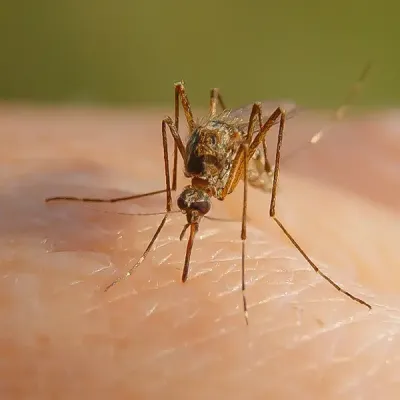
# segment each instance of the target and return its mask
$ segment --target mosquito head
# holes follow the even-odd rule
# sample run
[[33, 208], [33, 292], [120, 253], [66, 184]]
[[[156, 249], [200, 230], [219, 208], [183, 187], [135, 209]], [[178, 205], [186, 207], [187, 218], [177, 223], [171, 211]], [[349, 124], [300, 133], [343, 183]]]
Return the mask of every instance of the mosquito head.
[[196, 233], [197, 233], [201, 218], [208, 213], [211, 207], [211, 199], [204, 189], [191, 186], [187, 186], [180, 195], [177, 200], [177, 204], [181, 211], [186, 214], [187, 221], [180, 235], [180, 240], [182, 240], [188, 228], [190, 227], [190, 232], [187, 247], [183, 272], [182, 277], [182, 281], [185, 282], [188, 276], [190, 260], [192, 250]]
[[204, 215], [208, 213], [211, 207], [211, 200], [208, 194], [204, 190], [190, 186], [187, 186], [183, 191], [177, 200], [177, 204], [181, 211], [185, 213], [187, 217], [188, 224], [198, 224], [200, 220]]

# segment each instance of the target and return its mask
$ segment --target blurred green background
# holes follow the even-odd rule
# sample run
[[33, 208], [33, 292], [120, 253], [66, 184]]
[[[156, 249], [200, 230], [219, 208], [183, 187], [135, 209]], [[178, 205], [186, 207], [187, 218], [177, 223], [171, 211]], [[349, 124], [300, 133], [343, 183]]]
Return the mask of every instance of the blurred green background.
[[58, 102], [126, 106], [148, 106], [173, 105], [173, 82], [184, 79], [192, 102], [196, 105], [207, 105], [210, 87], [220, 87], [228, 105], [239, 106], [256, 100], [290, 98], [305, 106], [320, 107], [333, 107], [341, 103], [347, 90], [357, 78], [368, 60], [374, 61], [364, 92], [356, 104], [375, 106], [391, 106], [400, 104], [399, 76], [400, 66], [400, 28], [399, 19], [400, 3], [393, 1], [374, 2], [337, 0], [333, 2], [320, 0], [296, 1], [207, 1], [63, 0], [54, 1], [42, 0], [8, 1], [2, 0], [0, 10], [0, 99], [19, 101]]

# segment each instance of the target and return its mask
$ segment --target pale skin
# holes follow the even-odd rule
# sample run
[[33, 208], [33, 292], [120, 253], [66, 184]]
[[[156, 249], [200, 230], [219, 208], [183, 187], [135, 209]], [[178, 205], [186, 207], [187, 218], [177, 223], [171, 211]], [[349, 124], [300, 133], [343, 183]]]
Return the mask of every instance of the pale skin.
[[[163, 216], [136, 216], [116, 215], [111, 212], [163, 212], [166, 195], [106, 206], [62, 202], [45, 205], [44, 197], [59, 195], [110, 197], [163, 189], [164, 183], [160, 125], [166, 111], [136, 112], [96, 110], [48, 109], [2, 106], [0, 110], [1, 154], [1, 288], [0, 392], [2, 398], [59, 399], [189, 398], [280, 399], [397, 399], [400, 394], [400, 295], [400, 263], [398, 259], [398, 240], [400, 232], [400, 155], [400, 112], [382, 113], [343, 123], [328, 131], [320, 142], [285, 160], [285, 153], [292, 153], [326, 123], [326, 116], [314, 121], [310, 115], [291, 123], [285, 138], [276, 213], [314, 262], [342, 287], [371, 304], [371, 311], [341, 294], [315, 273], [268, 216], [269, 194], [250, 188], [248, 196], [248, 236], [246, 269], [249, 327], [245, 325], [240, 288], [241, 247], [240, 243], [242, 184], [223, 202], [214, 199], [210, 216], [238, 220], [231, 222], [202, 220], [193, 250], [189, 279], [184, 285], [180, 282], [186, 242], [177, 240], [186, 219], [182, 214], [172, 214], [154, 249], [133, 275], [104, 294], [105, 287], [139, 258]], [[180, 188], [185, 183], [179, 164]]]

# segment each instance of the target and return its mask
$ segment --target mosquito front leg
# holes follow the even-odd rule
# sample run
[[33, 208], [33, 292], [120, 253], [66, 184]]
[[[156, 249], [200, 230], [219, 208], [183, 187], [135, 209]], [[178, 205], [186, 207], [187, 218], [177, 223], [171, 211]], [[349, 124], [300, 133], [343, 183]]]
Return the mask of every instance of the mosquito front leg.
[[[44, 202], [50, 202], [63, 200], [68, 201], [84, 202], [97, 203], [114, 203], [123, 201], [132, 200], [155, 195], [167, 192], [167, 198], [168, 196], [168, 190], [168, 186], [166, 185], [165, 189], [150, 192], [142, 194], [111, 198], [89, 198], [85, 197], [65, 196], [58, 196], [46, 198]], [[168, 125], [172, 136], [173, 136], [175, 144], [179, 150], [183, 158], [185, 158], [185, 149], [183, 145], [182, 141], [173, 124], [172, 120], [169, 118], [165, 118], [162, 123], [162, 130], [166, 132], [165, 125]], [[164, 160], [168, 159], [168, 154], [165, 153], [168, 152], [167, 142], [164, 141], [164, 132], [163, 134], [163, 142]], [[165, 174], [169, 176], [169, 170], [165, 169]], [[173, 174], [176, 175], [176, 166], [174, 168]], [[170, 193], [168, 197], [171, 197]]]
[[61, 196], [49, 197], [45, 199], [45, 202], [50, 202], [63, 200], [70, 201], [84, 202], [103, 203], [112, 203], [130, 200], [146, 197], [166, 192], [166, 188], [161, 190], [159, 190], [138, 195], [131, 195], [123, 197], [109, 198], [108, 199], [102, 198], [89, 198], [83, 197], [65, 196]]
[[218, 88], [212, 88], [210, 92], [210, 116], [213, 117], [216, 115], [217, 111], [217, 106], [219, 105], [222, 111], [225, 111], [227, 109]]
[[104, 291], [107, 291], [116, 284], [132, 275], [133, 273], [145, 259], [163, 228], [170, 212], [172, 208], [172, 203], [170, 179], [169, 168], [168, 150], [167, 127], [168, 126], [171, 134], [177, 147], [181, 154], [183, 159], [185, 159], [185, 150], [178, 134], [176, 131], [173, 121], [168, 117], [162, 121], [162, 139], [163, 143], [164, 165], [165, 171], [166, 193], [166, 212], [154, 235], [140, 258], [125, 274], [119, 277], [106, 287]]
[[[175, 118], [174, 122], [177, 135], [179, 136], [179, 122], [180, 104], [182, 105], [189, 129], [190, 133], [194, 130], [195, 126], [193, 115], [191, 110], [191, 106], [188, 98], [186, 92], [183, 81], [175, 83], [175, 95], [174, 99], [175, 107]], [[175, 142], [174, 147], [173, 175], [172, 186], [172, 190], [175, 191], [177, 187], [177, 177], [178, 147], [177, 142]]]
[[283, 139], [283, 135], [285, 122], [285, 113], [282, 111], [279, 129], [278, 139], [276, 153], [275, 165], [273, 183], [271, 200], [270, 207], [270, 215], [274, 220], [286, 236], [291, 242], [297, 250], [301, 253], [304, 258], [313, 269], [317, 273], [321, 276], [340, 292], [351, 298], [353, 300], [371, 309], [373, 307], [361, 299], [353, 295], [347, 291], [343, 289], [330, 278], [321, 271], [318, 267], [309, 257], [293, 237], [284, 226], [281, 222], [276, 215], [275, 209], [277, 193], [277, 189], [279, 173], [279, 169], [281, 154], [281, 148]]

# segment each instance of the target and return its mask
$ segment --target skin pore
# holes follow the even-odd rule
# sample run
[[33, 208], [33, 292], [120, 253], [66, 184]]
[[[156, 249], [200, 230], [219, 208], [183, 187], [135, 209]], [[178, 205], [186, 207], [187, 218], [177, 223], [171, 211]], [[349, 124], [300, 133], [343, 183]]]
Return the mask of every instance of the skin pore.
[[[371, 304], [372, 311], [342, 295], [315, 273], [268, 216], [270, 195], [251, 188], [248, 195], [248, 233], [246, 271], [249, 326], [245, 325], [240, 288], [241, 268], [240, 228], [242, 184], [223, 202], [213, 199], [210, 216], [233, 219], [229, 222], [202, 220], [194, 244], [188, 282], [180, 283], [187, 238], [180, 242], [178, 237], [187, 218], [181, 214], [172, 214], [152, 251], [133, 275], [104, 294], [104, 287], [130, 267], [141, 256], [163, 216], [120, 216], [113, 212], [138, 213], [164, 211], [165, 194], [119, 204], [44, 203], [44, 197], [60, 195], [112, 197], [163, 189], [164, 181], [160, 124], [165, 112], [134, 112], [71, 108], [57, 109], [2, 105], [0, 109], [1, 150], [0, 298], [2, 327], [0, 349], [2, 356], [0, 393], [2, 398], [59, 399], [93, 398], [100, 399], [150, 398], [317, 399], [394, 399], [400, 396], [399, 370], [400, 358], [400, 267], [397, 253], [400, 230], [399, 111], [373, 114], [333, 126], [317, 144], [298, 151], [316, 131], [328, 123], [327, 117], [310, 115], [289, 124], [284, 144], [276, 214], [315, 263], [342, 287]], [[179, 163], [179, 189], [186, 183]], [[173, 196], [174, 210], [179, 190]]]

